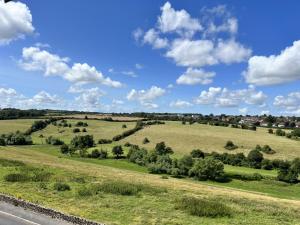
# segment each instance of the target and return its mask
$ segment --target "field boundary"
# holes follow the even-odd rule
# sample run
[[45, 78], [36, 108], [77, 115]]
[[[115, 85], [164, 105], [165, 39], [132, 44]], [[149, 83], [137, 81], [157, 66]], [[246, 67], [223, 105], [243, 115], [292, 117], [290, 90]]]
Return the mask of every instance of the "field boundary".
[[43, 214], [50, 217], [68, 222], [79, 225], [106, 225], [104, 224], [95, 222], [78, 217], [70, 215], [65, 214], [61, 212], [59, 212], [53, 209], [48, 208], [20, 199], [1, 193], [0, 194], [0, 201], [20, 207], [26, 209], [31, 210], [37, 213]]

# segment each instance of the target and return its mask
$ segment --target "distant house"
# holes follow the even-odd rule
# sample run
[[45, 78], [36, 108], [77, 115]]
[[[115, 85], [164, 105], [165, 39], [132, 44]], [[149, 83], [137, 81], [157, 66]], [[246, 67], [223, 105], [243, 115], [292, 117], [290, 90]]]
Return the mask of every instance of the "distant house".
[[260, 126], [264, 127], [268, 127], [269, 124], [265, 122], [264, 122], [260, 124], [262, 125]]
[[278, 128], [284, 128], [285, 126], [285, 124], [283, 123], [279, 123], [278, 126]]
[[300, 123], [296, 123], [295, 127], [298, 128], [300, 128]]

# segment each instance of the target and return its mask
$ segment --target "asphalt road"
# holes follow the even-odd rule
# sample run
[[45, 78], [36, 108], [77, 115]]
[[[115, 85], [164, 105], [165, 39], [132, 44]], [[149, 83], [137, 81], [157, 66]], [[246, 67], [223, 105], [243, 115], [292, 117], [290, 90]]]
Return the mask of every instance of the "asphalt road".
[[68, 223], [60, 220], [54, 219], [45, 215], [39, 214], [29, 210], [26, 210], [22, 208], [18, 207], [2, 202], [0, 202], [0, 225], [73, 225], [70, 223]]

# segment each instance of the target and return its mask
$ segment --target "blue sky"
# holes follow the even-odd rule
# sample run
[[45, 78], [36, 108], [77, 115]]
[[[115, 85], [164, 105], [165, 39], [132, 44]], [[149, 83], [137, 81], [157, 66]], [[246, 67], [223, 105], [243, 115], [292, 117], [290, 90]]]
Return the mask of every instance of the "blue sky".
[[207, 114], [211, 113], [252, 114], [300, 115], [300, 32], [298, 28], [300, 2], [290, 0], [287, 5], [280, 1], [202, 1], [191, 0], [183, 1], [123, 1], [119, 0], [101, 1], [94, 0], [80, 1], [66, 0], [24, 1], [5, 4], [0, 1], [0, 107], [69, 109], [106, 112], [132, 112], [137, 111], [160, 112], [191, 112]]

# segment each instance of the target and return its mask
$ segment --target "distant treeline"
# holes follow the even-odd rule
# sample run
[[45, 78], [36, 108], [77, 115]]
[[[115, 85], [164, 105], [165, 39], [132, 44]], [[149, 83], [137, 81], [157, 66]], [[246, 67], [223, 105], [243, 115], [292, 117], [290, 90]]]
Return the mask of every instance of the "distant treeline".
[[9, 108], [5, 109], [1, 109], [0, 112], [0, 120], [14, 119], [25, 118], [35, 118], [40, 117], [46, 115], [47, 112], [44, 110], [38, 110], [32, 109], [28, 110], [24, 110]]

